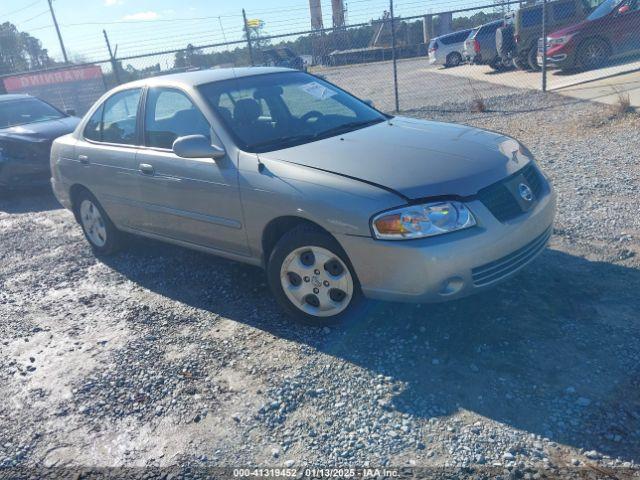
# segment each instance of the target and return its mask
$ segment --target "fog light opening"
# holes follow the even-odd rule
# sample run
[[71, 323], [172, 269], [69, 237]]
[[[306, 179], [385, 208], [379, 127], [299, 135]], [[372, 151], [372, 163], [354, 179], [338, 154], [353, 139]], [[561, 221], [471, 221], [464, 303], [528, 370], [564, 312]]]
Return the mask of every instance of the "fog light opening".
[[443, 285], [440, 291], [440, 295], [447, 296], [455, 294], [461, 291], [464, 285], [464, 280], [459, 277], [452, 277], [443, 282]]

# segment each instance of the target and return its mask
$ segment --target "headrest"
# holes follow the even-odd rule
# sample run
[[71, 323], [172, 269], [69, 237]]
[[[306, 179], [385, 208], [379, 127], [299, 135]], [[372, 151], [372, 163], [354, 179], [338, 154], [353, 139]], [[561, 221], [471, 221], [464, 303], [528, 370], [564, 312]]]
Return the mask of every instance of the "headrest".
[[256, 100], [249, 98], [244, 98], [246, 99], [241, 99], [236, 102], [234, 110], [234, 117], [235, 121], [243, 123], [251, 123], [257, 120], [261, 114], [261, 110], [260, 106]]

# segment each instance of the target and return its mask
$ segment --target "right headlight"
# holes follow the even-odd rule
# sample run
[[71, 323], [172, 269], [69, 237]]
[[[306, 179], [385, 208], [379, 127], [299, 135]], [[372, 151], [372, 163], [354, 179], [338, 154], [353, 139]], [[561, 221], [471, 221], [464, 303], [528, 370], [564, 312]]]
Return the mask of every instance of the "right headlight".
[[566, 35], [559, 37], [547, 37], [547, 45], [550, 47], [558, 46], [563, 45], [569, 42], [573, 36], [572, 34], [568, 34], [570, 35]]
[[477, 225], [473, 215], [464, 203], [456, 201], [439, 201], [403, 207], [378, 214], [372, 220], [372, 228], [375, 238], [387, 240], [399, 240], [429, 237], [467, 228]]

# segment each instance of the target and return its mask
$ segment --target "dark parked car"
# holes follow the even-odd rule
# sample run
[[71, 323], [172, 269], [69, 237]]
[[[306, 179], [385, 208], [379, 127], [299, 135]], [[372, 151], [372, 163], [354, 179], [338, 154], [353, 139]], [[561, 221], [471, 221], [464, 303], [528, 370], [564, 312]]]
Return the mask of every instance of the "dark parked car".
[[[512, 61], [516, 68], [538, 70], [539, 66], [537, 59], [538, 40], [541, 36], [542, 26], [542, 5], [538, 4], [521, 8], [513, 14], [513, 20], [496, 32], [496, 48], [503, 61]], [[547, 3], [547, 31], [551, 31], [580, 22], [593, 10], [592, 4], [598, 0], [555, 0]]]
[[269, 66], [289, 68], [305, 71], [306, 70], [304, 60], [289, 48], [287, 47], [281, 47], [279, 48], [267, 49], [262, 51], [265, 66]]
[[469, 37], [465, 43], [465, 54], [471, 63], [476, 64], [485, 64], [490, 65], [493, 69], [498, 70], [506, 68], [496, 49], [496, 31], [504, 25], [504, 20], [498, 20], [483, 25]]
[[48, 184], [51, 176], [49, 162], [50, 151], [52, 142], [58, 137], [72, 132], [79, 123], [80, 119], [63, 112], [49, 104], [37, 98], [26, 95], [0, 95], [0, 191], [27, 186], [39, 186]]
[[[562, 69], [569, 69], [580, 67], [588, 69], [602, 66], [610, 59], [640, 52], [640, 0], [607, 0], [591, 13], [585, 21], [577, 24], [554, 32], [547, 37], [547, 60]], [[542, 42], [539, 44], [539, 55], [541, 59]]]

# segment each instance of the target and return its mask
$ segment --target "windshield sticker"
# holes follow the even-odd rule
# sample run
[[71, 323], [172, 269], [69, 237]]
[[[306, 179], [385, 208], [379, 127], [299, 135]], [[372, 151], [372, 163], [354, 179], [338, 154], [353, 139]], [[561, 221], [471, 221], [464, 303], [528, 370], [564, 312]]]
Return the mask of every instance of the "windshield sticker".
[[310, 95], [317, 99], [322, 100], [329, 98], [337, 94], [337, 92], [329, 89], [316, 82], [310, 82], [300, 86], [299, 88]]

